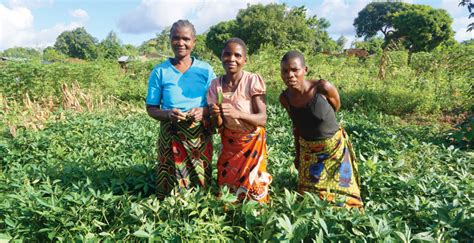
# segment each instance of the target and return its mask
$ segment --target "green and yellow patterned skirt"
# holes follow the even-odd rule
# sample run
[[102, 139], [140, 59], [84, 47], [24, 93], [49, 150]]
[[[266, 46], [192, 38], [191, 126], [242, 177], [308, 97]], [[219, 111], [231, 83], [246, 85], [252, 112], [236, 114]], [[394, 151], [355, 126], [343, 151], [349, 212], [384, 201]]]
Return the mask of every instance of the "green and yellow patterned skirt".
[[206, 131], [201, 122], [196, 122], [188, 121], [176, 123], [172, 123], [168, 121], [162, 121], [160, 127], [160, 132], [157, 144], [157, 158], [158, 162], [156, 167], [157, 175], [157, 197], [162, 199], [168, 195], [175, 186], [179, 191], [186, 190], [198, 186], [205, 186], [209, 185], [211, 178], [212, 144], [212, 138]]
[[361, 208], [363, 205], [360, 194], [360, 179], [353, 149], [346, 132], [341, 127], [332, 138], [314, 141], [307, 141], [301, 138], [299, 139], [300, 147], [300, 165], [298, 169], [299, 177], [298, 189], [300, 193], [306, 192], [313, 192], [319, 195], [320, 198], [336, 203], [337, 206]]

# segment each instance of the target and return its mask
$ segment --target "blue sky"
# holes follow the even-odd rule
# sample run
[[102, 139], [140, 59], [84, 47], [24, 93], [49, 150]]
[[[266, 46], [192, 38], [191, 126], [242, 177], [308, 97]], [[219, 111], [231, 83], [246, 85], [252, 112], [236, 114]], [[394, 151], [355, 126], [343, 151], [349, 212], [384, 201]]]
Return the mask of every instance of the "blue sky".
[[[85, 27], [88, 32], [100, 41], [112, 30], [116, 32], [124, 44], [138, 45], [160, 33], [163, 28], [170, 25], [176, 20], [182, 18], [189, 19], [196, 27], [198, 33], [204, 32], [211, 26], [221, 21], [234, 19], [239, 9], [245, 8], [249, 4], [274, 2], [279, 3], [286, 3], [289, 7], [305, 5], [309, 14], [328, 19], [332, 25], [328, 30], [331, 36], [336, 39], [343, 34], [351, 42], [355, 37], [355, 30], [352, 24], [357, 14], [371, 0], [241, 0], [99, 0], [0, 0], [0, 51], [9, 48], [17, 46], [41, 48], [54, 44], [56, 38], [61, 32], [79, 27]], [[466, 26], [474, 20], [469, 20], [467, 8], [458, 7], [459, 0], [409, 0], [404, 2], [429, 5], [433, 7], [446, 9], [454, 20], [452, 28], [456, 31], [455, 38], [460, 41], [474, 38], [474, 32], [466, 32]]]

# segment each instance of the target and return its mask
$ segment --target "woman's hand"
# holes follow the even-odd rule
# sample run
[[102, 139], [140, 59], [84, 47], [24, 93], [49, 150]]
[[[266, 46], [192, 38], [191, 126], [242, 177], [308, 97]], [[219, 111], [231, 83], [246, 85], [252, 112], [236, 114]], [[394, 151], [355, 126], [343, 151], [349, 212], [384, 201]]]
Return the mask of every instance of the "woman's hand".
[[241, 117], [240, 113], [239, 111], [235, 109], [233, 105], [229, 103], [224, 103], [220, 106], [222, 106], [222, 112], [224, 117], [229, 118], [240, 119]]
[[204, 108], [200, 107], [196, 108], [193, 108], [189, 110], [188, 115], [188, 119], [192, 119], [196, 121], [200, 121], [203, 120], [204, 112]]
[[178, 109], [174, 108], [175, 109], [169, 110], [168, 115], [169, 120], [172, 122], [178, 122], [182, 120], [186, 120], [187, 116], [186, 113], [182, 112]]
[[211, 116], [214, 117], [220, 116], [221, 111], [219, 106], [215, 104], [211, 104], [210, 106], [209, 104], [209, 111]]

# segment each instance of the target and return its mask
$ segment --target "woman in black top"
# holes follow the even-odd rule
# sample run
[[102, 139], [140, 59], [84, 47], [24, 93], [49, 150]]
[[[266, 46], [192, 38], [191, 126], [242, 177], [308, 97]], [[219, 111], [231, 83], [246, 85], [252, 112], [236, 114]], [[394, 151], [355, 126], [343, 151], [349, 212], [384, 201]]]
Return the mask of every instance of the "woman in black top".
[[339, 126], [334, 113], [340, 109], [340, 99], [336, 88], [326, 80], [306, 80], [305, 76], [308, 70], [302, 54], [296, 51], [290, 51], [284, 55], [281, 61], [281, 77], [287, 87], [280, 95], [280, 102], [289, 114], [293, 124], [293, 132], [295, 140], [296, 157], [294, 162], [299, 175], [298, 189], [300, 193], [307, 191], [319, 194], [320, 198], [333, 202], [340, 206], [361, 208], [363, 204], [360, 196], [360, 184], [358, 170], [354, 153], [346, 132]]

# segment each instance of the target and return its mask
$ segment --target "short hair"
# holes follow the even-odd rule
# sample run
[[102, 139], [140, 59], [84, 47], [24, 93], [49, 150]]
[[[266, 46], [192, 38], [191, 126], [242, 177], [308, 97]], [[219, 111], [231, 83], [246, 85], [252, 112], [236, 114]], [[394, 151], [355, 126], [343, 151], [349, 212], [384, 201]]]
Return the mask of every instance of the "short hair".
[[301, 62], [304, 67], [305, 63], [305, 59], [303, 54], [297, 51], [293, 50], [286, 53], [281, 60], [281, 63], [285, 62], [285, 63], [289, 61], [291, 59], [296, 59], [294, 58], [300, 59]]
[[225, 49], [225, 47], [231, 43], [235, 43], [241, 46], [244, 50], [245, 55], [247, 55], [247, 46], [243, 40], [237, 37], [235, 37], [228, 39], [224, 44], [223, 49]]
[[185, 19], [186, 20], [181, 20], [181, 19], [175, 22], [174, 22], [170, 30], [170, 39], [172, 34], [172, 33], [177, 30], [177, 29], [186, 27], [191, 29], [194, 38], [195, 36], [196, 38], [196, 31], [194, 25], [192, 23]]

